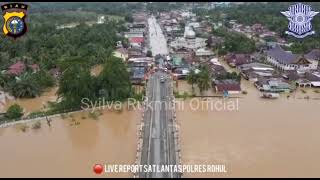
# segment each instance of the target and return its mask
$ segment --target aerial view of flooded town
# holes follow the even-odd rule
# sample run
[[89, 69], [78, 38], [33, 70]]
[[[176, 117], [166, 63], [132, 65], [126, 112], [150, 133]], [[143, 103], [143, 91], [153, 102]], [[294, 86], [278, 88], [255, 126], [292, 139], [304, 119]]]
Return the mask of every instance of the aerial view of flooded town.
[[320, 14], [320, 2], [301, 3], [281, 2], [66, 2], [26, 2], [22, 3], [0, 3], [3, 17], [0, 21], [3, 26], [0, 44], [0, 177], [46, 177], [149, 178], [164, 178], [255, 177], [259, 178], [272, 177], [291, 178], [320, 177], [320, 140], [320, 112]]

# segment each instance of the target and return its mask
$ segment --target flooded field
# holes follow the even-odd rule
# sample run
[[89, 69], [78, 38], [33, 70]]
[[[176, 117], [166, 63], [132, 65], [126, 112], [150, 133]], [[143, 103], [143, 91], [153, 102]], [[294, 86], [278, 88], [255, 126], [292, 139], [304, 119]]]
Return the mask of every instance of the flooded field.
[[41, 94], [41, 96], [34, 98], [26, 98], [10, 100], [7, 101], [2, 111], [4, 112], [12, 105], [16, 103], [23, 107], [26, 114], [32, 112], [36, 111], [45, 110], [47, 107], [47, 102], [49, 101], [54, 102], [57, 100], [57, 96], [56, 93], [58, 89], [58, 87], [53, 87], [55, 88], [50, 88]]
[[[231, 111], [225, 110], [193, 110], [189, 105], [185, 105], [185, 109], [177, 110], [177, 118], [180, 126], [182, 161], [183, 164], [225, 164], [227, 173], [197, 173], [183, 174], [187, 177], [320, 177], [320, 170], [319, 161], [320, 143], [319, 139], [320, 135], [319, 129], [320, 125], [319, 113], [320, 101], [311, 98], [320, 98], [320, 94], [315, 92], [315, 89], [307, 89], [303, 93], [300, 88], [294, 93], [281, 95], [281, 98], [273, 100], [259, 98], [260, 94], [251, 83], [247, 81], [242, 81], [242, 88], [248, 92], [248, 94], [239, 99], [239, 109]], [[189, 99], [185, 104], [193, 104], [196, 102]], [[212, 101], [221, 101], [221, 99], [216, 98]], [[304, 99], [307, 95], [311, 99]], [[232, 101], [236, 99], [230, 99], [227, 101]]]
[[[196, 84], [194, 84], [194, 88], [192, 91], [192, 87], [191, 85], [186, 82], [188, 81], [182, 80], [178, 80], [173, 83], [174, 87], [174, 91], [179, 92], [181, 95], [185, 93], [185, 92], [189, 94], [190, 95], [194, 93], [196, 96], [200, 96], [201, 94], [199, 89]], [[202, 95], [205, 96], [209, 96], [216, 95], [214, 90], [211, 87], [210, 89], [202, 92]]]
[[133, 164], [135, 160], [136, 150], [136, 139], [137, 125], [140, 120], [140, 111], [132, 111], [112, 112], [105, 110], [98, 120], [93, 119], [85, 112], [75, 114], [71, 117], [59, 118], [54, 118], [50, 128], [45, 121], [41, 122], [42, 125], [40, 129], [32, 129], [32, 123], [27, 125], [30, 127], [24, 133], [19, 126], [2, 129], [0, 129], [0, 141], [1, 145], [0, 152], [0, 176], [3, 177], [132, 177], [133, 175], [128, 173], [106, 174], [98, 176], [93, 173], [93, 165], [97, 163], [105, 164]]

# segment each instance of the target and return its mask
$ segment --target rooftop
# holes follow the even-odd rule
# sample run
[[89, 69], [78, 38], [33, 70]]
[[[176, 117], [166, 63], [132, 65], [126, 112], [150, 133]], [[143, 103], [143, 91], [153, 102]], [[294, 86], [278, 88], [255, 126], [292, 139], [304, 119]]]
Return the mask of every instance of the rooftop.
[[132, 43], [143, 43], [144, 42], [144, 38], [142, 37], [131, 37], [133, 38], [129, 38], [129, 42]]
[[228, 79], [226, 80], [216, 80], [215, 83], [217, 90], [217, 91], [221, 92], [226, 91], [241, 91], [241, 87], [239, 82], [234, 80]]
[[276, 59], [277, 60], [282, 63], [287, 64], [295, 63], [298, 57], [298, 55], [293, 54], [289, 52], [284, 51], [279, 45], [276, 45], [275, 47], [267, 51], [267, 55], [272, 57]]

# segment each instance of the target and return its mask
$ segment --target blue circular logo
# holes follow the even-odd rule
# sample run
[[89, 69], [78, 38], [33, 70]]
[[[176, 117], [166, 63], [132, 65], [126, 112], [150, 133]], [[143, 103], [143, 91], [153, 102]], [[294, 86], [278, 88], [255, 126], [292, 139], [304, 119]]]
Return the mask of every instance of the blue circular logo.
[[10, 18], [9, 18], [6, 24], [8, 31], [12, 34], [16, 35], [22, 33], [25, 27], [23, 20], [19, 17], [15, 16]]

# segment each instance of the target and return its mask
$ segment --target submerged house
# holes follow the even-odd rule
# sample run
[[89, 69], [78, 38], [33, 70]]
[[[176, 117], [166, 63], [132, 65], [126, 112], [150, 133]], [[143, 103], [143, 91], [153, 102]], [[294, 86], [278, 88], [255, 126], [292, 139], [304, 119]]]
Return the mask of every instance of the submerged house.
[[314, 50], [304, 55], [293, 54], [293, 53], [285, 51], [278, 45], [275, 46], [275, 47], [267, 51], [267, 61], [277, 68], [281, 70], [295, 70], [302, 71], [315, 70], [318, 68], [318, 64], [320, 57], [320, 50]]
[[234, 67], [244, 64], [251, 62], [251, 58], [249, 54], [227, 54], [224, 58], [229, 65], [229, 66]]
[[294, 89], [294, 87], [293, 87], [289, 84], [280, 80], [280, 79], [275, 78], [265, 79], [263, 78], [254, 83], [257, 88], [261, 91], [268, 92], [279, 92], [277, 93], [283, 92], [287, 92], [285, 93], [292, 92]]
[[218, 80], [214, 81], [213, 87], [214, 87], [216, 92], [219, 93], [236, 94], [242, 93], [241, 92], [241, 87], [240, 82], [239, 82], [235, 80], [228, 79], [224, 80]]
[[320, 72], [306, 72], [305, 76], [302, 78], [297, 80], [296, 83], [298, 86], [303, 87], [320, 87]]
[[261, 77], [270, 78], [273, 76], [274, 70], [272, 67], [272, 66], [260, 63], [247, 63], [249, 64], [244, 64], [237, 67], [240, 71], [240, 74], [247, 80], [254, 82], [258, 81], [258, 78]]

